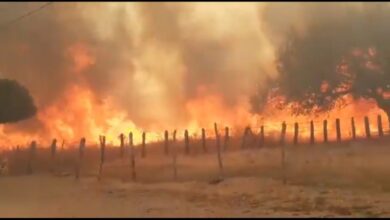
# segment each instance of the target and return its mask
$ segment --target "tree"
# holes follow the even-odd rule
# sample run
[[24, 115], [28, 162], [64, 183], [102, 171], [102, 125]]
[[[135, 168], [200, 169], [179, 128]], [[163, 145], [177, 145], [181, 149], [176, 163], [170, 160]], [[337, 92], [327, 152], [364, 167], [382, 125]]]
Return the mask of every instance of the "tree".
[[26, 119], [35, 115], [37, 110], [35, 106], [32, 98], [26, 88], [21, 85], [16, 81], [7, 79], [0, 79], [0, 124], [4, 123], [8, 123], [17, 122], [21, 120]]
[[[387, 39], [387, 33], [390, 33], [390, 26], [383, 24], [382, 19], [379, 15], [367, 21], [367, 16], [356, 16], [344, 21], [314, 23], [306, 27], [305, 33], [301, 33], [291, 30], [286, 41], [277, 52], [277, 65], [279, 76], [268, 91], [268, 100], [283, 97], [278, 105], [281, 109], [290, 106], [294, 115], [325, 112], [339, 104], [343, 104], [344, 97], [349, 96], [355, 99], [360, 98], [375, 100], [379, 108], [385, 111], [389, 119], [390, 117], [390, 44]], [[368, 21], [375, 23], [377, 18], [377, 25], [369, 26]], [[363, 28], [356, 28], [359, 24]]]

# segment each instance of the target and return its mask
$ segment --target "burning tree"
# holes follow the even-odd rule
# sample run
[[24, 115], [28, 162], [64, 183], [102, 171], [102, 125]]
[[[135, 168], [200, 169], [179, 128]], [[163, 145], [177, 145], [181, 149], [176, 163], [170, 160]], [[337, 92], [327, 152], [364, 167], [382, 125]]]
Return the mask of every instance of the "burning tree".
[[26, 88], [21, 85], [17, 82], [13, 80], [5, 79], [0, 79], [0, 124], [5, 123], [16, 122], [21, 120], [26, 119], [35, 115], [37, 110], [35, 106], [32, 98]]
[[[387, 32], [390, 32], [389, 26], [377, 25], [368, 26], [368, 21], [375, 23], [375, 18], [370, 16], [371, 20], [364, 19], [365, 17], [355, 17], [345, 21], [314, 23], [308, 26], [303, 34], [291, 29], [287, 38], [277, 52], [277, 65], [279, 76], [272, 84], [267, 94], [267, 101], [277, 100], [277, 107], [281, 108], [290, 107], [294, 115], [325, 112], [334, 108], [345, 106], [346, 96], [355, 99], [374, 99], [380, 109], [385, 111], [389, 119], [390, 113], [390, 44], [386, 41]], [[355, 27], [358, 25], [364, 26], [360, 29]], [[370, 33], [361, 33], [362, 29]]]

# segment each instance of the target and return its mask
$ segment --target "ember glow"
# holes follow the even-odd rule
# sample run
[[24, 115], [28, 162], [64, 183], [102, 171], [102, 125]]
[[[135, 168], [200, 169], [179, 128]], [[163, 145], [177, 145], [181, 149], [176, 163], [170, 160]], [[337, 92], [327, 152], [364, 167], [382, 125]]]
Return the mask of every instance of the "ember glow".
[[[34, 118], [13, 124], [0, 125], [0, 146], [4, 148], [19, 145], [25, 146], [32, 140], [37, 140], [43, 147], [48, 146], [52, 139], [64, 140], [68, 146], [79, 142], [80, 138], [85, 137], [90, 144], [97, 144], [99, 135], [106, 135], [108, 142], [119, 145], [119, 134], [133, 132], [135, 145], [141, 142], [141, 132], [147, 132], [147, 142], [162, 140], [164, 130], [178, 130], [180, 139], [183, 130], [188, 129], [190, 134], [198, 137], [202, 128], [206, 128], [209, 136], [213, 136], [213, 124], [217, 122], [222, 133], [225, 126], [230, 126], [233, 135], [241, 135], [245, 126], [251, 126], [253, 131], [257, 133], [261, 125], [265, 125], [265, 131], [278, 135], [283, 121], [288, 124], [287, 131], [289, 139], [294, 122], [303, 122], [300, 128], [302, 138], [309, 138], [309, 121], [314, 119], [316, 139], [322, 140], [322, 120], [328, 119], [329, 139], [335, 139], [334, 119], [340, 118], [344, 137], [350, 137], [350, 118], [355, 116], [357, 136], [364, 136], [363, 116], [369, 116], [372, 133], [377, 130], [377, 115], [381, 114], [384, 130], [389, 128], [387, 116], [372, 100], [355, 100], [350, 97], [344, 97], [350, 105], [341, 109], [334, 109], [328, 113], [315, 116], [292, 116], [289, 110], [276, 110], [270, 101], [262, 112], [252, 112], [249, 97], [260, 89], [266, 88], [266, 79], [278, 77], [275, 64], [275, 50], [283, 37], [276, 32], [268, 30], [271, 22], [263, 18], [270, 13], [265, 3], [88, 3], [55, 3], [48, 8], [0, 35], [2, 48], [0, 65], [1, 77], [16, 79], [27, 87], [36, 101], [38, 113]], [[12, 4], [0, 3], [16, 14], [39, 5], [39, 3]], [[354, 55], [375, 57], [377, 51], [373, 48], [363, 51], [358, 49], [351, 51]], [[296, 26], [305, 26], [299, 16], [292, 16]], [[369, 68], [380, 68], [374, 64], [368, 62]], [[329, 85], [325, 81], [322, 88], [325, 92]], [[360, 3], [350, 7], [360, 8]], [[288, 25], [279, 23], [281, 29]], [[6, 13], [3, 20], [12, 15]]]

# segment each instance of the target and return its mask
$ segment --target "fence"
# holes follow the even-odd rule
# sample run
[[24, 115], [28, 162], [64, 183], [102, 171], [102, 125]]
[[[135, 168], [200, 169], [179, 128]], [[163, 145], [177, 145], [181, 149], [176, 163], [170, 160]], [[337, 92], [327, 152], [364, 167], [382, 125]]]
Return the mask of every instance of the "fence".
[[[171, 134], [172, 138], [170, 139], [169, 131], [164, 131], [163, 136], [163, 141], [156, 143], [146, 143], [146, 132], [142, 132], [142, 143], [138, 145], [134, 145], [132, 132], [128, 133], [128, 138], [123, 134], [119, 134], [120, 142], [120, 147], [106, 146], [106, 137], [100, 136], [99, 150], [99, 162], [97, 178], [101, 179], [108, 158], [128, 160], [132, 180], [137, 181], [137, 154], [142, 159], [156, 153], [156, 149], [160, 148], [163, 155], [172, 159], [172, 166], [173, 178], [177, 179], [178, 174], [177, 159], [180, 151], [187, 156], [195, 153], [204, 154], [216, 153], [216, 159], [218, 166], [219, 177], [223, 179], [224, 173], [223, 152], [251, 148], [255, 148], [260, 149], [264, 147], [280, 146], [282, 157], [281, 166], [284, 171], [285, 167], [285, 145], [290, 144], [294, 145], [303, 144], [312, 145], [320, 143], [327, 143], [334, 142], [338, 143], [364, 139], [375, 139], [384, 137], [390, 134], [389, 128], [385, 129], [383, 127], [382, 117], [378, 114], [375, 129], [367, 116], [363, 117], [363, 129], [357, 125], [357, 121], [356, 117], [352, 117], [348, 120], [341, 121], [338, 117], [332, 121], [328, 119], [321, 121], [295, 122], [291, 123], [281, 122], [279, 125], [279, 130], [275, 130], [275, 124], [271, 125], [264, 124], [257, 127], [247, 127], [242, 130], [241, 136], [238, 129], [233, 132], [229, 127], [219, 127], [215, 122], [213, 131], [202, 128], [200, 138], [190, 137], [188, 130], [184, 130], [183, 135], [183, 139], [178, 139], [176, 129]], [[25, 173], [30, 174], [39, 169], [36, 165], [37, 155], [37, 141], [32, 141], [28, 148], [21, 149], [19, 146], [6, 153], [12, 153], [19, 163], [22, 157], [26, 168]], [[75, 178], [79, 180], [81, 169], [88, 163], [84, 163], [87, 147], [85, 138], [82, 137], [78, 145], [78, 150], [69, 158], [77, 158], [72, 160], [75, 169]], [[47, 154], [50, 155], [50, 162], [42, 166], [48, 166], [51, 172], [57, 169], [55, 161], [59, 153], [65, 154], [64, 145], [63, 141], [61, 151], [57, 150], [57, 140], [53, 139]], [[345, 135], [345, 130], [346, 123], [350, 128], [348, 135]], [[270, 129], [268, 133], [266, 129]]]

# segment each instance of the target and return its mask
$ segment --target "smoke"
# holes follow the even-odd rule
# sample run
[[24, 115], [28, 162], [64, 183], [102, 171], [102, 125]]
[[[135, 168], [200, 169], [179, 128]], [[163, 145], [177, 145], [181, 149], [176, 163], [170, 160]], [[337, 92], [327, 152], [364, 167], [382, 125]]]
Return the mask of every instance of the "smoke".
[[[158, 115], [159, 119], [166, 119], [165, 124], [174, 124], [188, 119], [187, 111], [185, 105], [187, 101], [198, 98], [205, 93], [217, 94], [222, 96], [224, 105], [229, 109], [237, 104], [241, 96], [247, 96], [256, 88], [253, 82], [260, 81], [259, 72], [262, 67], [263, 46], [267, 43], [262, 40], [257, 21], [256, 7], [252, 5], [246, 5], [239, 7], [229, 4], [204, 5], [198, 4], [147, 3], [137, 5], [140, 23], [142, 24], [141, 41], [139, 45], [141, 69], [146, 66], [143, 73], [156, 80], [160, 89], [156, 98], [164, 100], [165, 115]], [[159, 103], [154, 100], [149, 103]]]
[[[270, 69], [269, 43], [261, 31], [257, 10], [257, 4], [251, 3], [238, 4], [234, 3], [203, 4], [199, 3], [54, 3], [40, 12], [26, 18], [6, 29], [0, 36], [0, 70], [6, 78], [18, 80], [28, 88], [36, 101], [39, 111], [58, 104], [60, 99], [68, 95], [73, 87], [86, 88], [92, 92], [96, 103], [104, 103], [108, 100], [116, 107], [126, 112], [126, 117], [142, 128], [150, 128], [156, 125], [167, 126], [176, 126], [185, 125], [190, 119], [187, 103], [191, 100], [201, 98], [206, 94], [215, 94], [221, 97], [223, 105], [228, 109], [240, 104], [239, 100], [252, 94], [266, 76], [265, 71]], [[6, 21], [37, 7], [43, 3], [21, 3], [17, 4], [1, 3], [1, 9], [7, 12], [0, 14], [0, 21]], [[39, 118], [34, 118], [24, 123], [31, 126], [17, 125], [17, 130], [21, 127], [32, 132], [43, 128]], [[68, 104], [63, 103], [64, 113]]]
[[[342, 62], [348, 62], [350, 71], [360, 72], [353, 81], [353, 95], [358, 98], [362, 97], [367, 98], [365, 95], [367, 88], [377, 88], [389, 83], [389, 68], [390, 44], [386, 39], [390, 32], [388, 24], [390, 8], [390, 3], [341, 3], [277, 4], [269, 4], [261, 10], [261, 18], [264, 23], [264, 30], [269, 36], [273, 36], [272, 40], [276, 53], [277, 60], [279, 64], [279, 74], [282, 74], [277, 81], [288, 99], [302, 101], [310, 100], [310, 102], [301, 102], [310, 106], [314, 104], [332, 108], [335, 100], [323, 102], [321, 98], [317, 100], [321, 103], [314, 103], [312, 99], [304, 97], [308, 94], [319, 94], [322, 83], [326, 81], [331, 90], [340, 89], [347, 80], [337, 69]], [[357, 49], [368, 51], [369, 48], [373, 48], [377, 51], [379, 59], [375, 61], [384, 73], [380, 78], [374, 72], [368, 73], [366, 67], [362, 68], [358, 64], [347, 61], [350, 53]]]
[[[331, 33], [327, 37], [332, 38], [341, 37], [331, 25], [336, 23], [340, 29], [347, 28], [342, 37], [346, 42], [351, 37], [363, 42], [374, 29], [378, 40], [385, 43], [388, 29], [385, 22], [388, 15], [386, 7], [377, 7], [373, 4], [353, 3], [310, 3], [306, 4], [290, 3], [102, 3], [62, 3], [58, 2], [51, 5], [37, 13], [24, 19], [2, 31], [0, 38], [0, 71], [5, 78], [17, 80], [27, 87], [36, 102], [37, 108], [41, 112], [56, 105], [56, 111], [63, 110], [64, 116], [73, 114], [67, 108], [72, 102], [71, 96], [77, 96], [75, 91], [88, 90], [92, 95], [91, 105], [102, 105], [106, 103], [124, 111], [126, 119], [143, 129], [164, 128], [186, 126], [191, 119], [190, 102], [212, 94], [221, 98], [222, 109], [230, 110], [243, 105], [255, 92], [260, 98], [270, 81], [278, 75], [275, 66], [275, 52], [288, 38], [288, 32], [292, 29], [303, 35], [309, 25], [327, 23]], [[0, 21], [8, 21], [44, 3], [0, 3]], [[8, 130], [24, 130], [29, 133], [47, 129], [41, 118], [35, 118], [8, 128]], [[376, 26], [363, 23], [369, 15], [380, 21]], [[80, 122], [87, 119], [74, 116]], [[315, 51], [314, 56], [323, 52]]]

